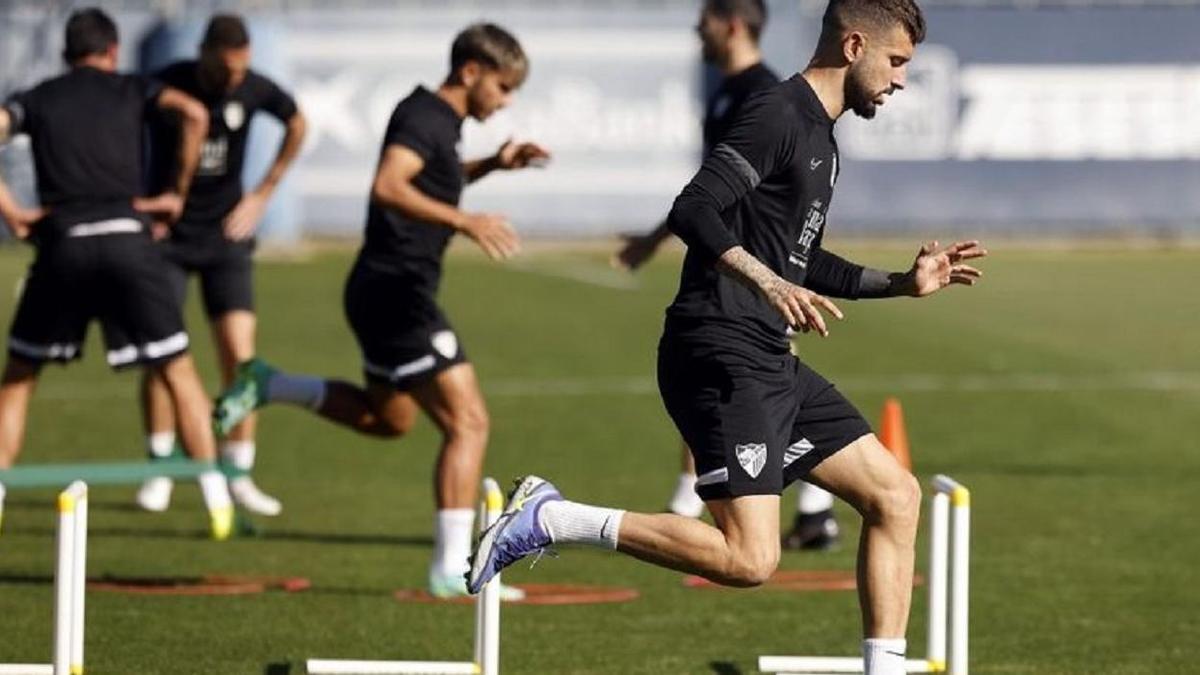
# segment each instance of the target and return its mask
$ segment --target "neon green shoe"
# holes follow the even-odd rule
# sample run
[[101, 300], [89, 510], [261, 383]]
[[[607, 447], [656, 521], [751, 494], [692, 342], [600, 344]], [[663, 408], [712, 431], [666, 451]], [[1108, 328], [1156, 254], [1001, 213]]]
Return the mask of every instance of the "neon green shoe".
[[238, 365], [233, 383], [216, 399], [213, 412], [213, 428], [216, 435], [222, 437], [226, 435], [252, 412], [267, 402], [268, 386], [270, 379], [277, 371], [260, 358], [254, 358]]
[[[471, 596], [467, 589], [465, 575], [444, 575], [431, 573], [429, 577], [429, 594], [435, 598], [446, 599]], [[524, 600], [526, 595], [524, 590], [516, 587], [500, 584], [500, 599], [504, 602], [511, 602]]]

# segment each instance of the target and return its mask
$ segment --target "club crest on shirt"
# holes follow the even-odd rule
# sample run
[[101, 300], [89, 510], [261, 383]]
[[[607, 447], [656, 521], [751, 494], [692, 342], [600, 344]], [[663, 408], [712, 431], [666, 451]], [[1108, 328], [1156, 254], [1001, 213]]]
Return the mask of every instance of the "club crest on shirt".
[[456, 336], [451, 330], [444, 330], [436, 333], [431, 337], [432, 347], [446, 359], [452, 359], [458, 354], [458, 344]]
[[767, 446], [762, 443], [750, 443], [748, 444], [737, 444], [735, 447], [735, 453], [739, 462], [742, 467], [751, 478], [757, 478], [761, 472], [765, 465], [767, 454]]
[[245, 122], [246, 118], [245, 109], [242, 103], [238, 101], [230, 101], [225, 104], [222, 111], [222, 115], [226, 125], [230, 131], [237, 131]]

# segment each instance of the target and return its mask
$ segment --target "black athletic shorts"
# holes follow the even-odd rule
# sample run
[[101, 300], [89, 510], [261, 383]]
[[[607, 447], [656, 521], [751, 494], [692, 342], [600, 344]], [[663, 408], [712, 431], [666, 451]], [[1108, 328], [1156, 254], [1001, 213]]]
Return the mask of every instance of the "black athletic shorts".
[[404, 276], [380, 272], [360, 263], [355, 265], [347, 281], [344, 294], [344, 310], [362, 353], [364, 373], [368, 381], [388, 383], [404, 392], [454, 365], [467, 362], [467, 357], [453, 329], [433, 299], [432, 294], [421, 289]]
[[164, 256], [168, 262], [173, 292], [181, 308], [186, 298], [188, 277], [193, 273], [199, 277], [205, 311], [210, 320], [236, 310], [254, 312], [253, 274], [253, 254], [255, 245], [253, 240], [235, 242], [218, 235], [199, 237], [174, 235], [163, 243]]
[[658, 385], [665, 406], [691, 451], [696, 464], [697, 494], [705, 500], [760, 494], [780, 494], [786, 486], [805, 477], [815, 466], [872, 430], [855, 407], [828, 381], [787, 352], [753, 359], [731, 358], [664, 336], [658, 348]]
[[66, 229], [61, 236], [42, 243], [30, 268], [10, 330], [8, 350], [12, 356], [39, 364], [48, 361], [66, 362], [80, 358], [89, 323], [98, 318], [101, 323], [109, 365], [115, 368], [165, 361], [187, 351], [188, 340], [177, 303], [172, 296], [162, 255], [138, 220], [126, 217], [97, 222], [77, 224]]

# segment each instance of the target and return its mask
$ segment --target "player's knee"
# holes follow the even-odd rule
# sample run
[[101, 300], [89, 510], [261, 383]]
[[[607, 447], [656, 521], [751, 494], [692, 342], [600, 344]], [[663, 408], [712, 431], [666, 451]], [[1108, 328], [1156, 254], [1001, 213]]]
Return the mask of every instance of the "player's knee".
[[881, 489], [872, 497], [867, 515], [868, 519], [877, 523], [890, 525], [908, 530], [915, 531], [919, 518], [919, 513], [922, 496], [919, 481], [912, 475], [906, 471], [891, 484]]
[[385, 438], [398, 438], [407, 435], [414, 426], [416, 419], [415, 411], [407, 410], [392, 410], [379, 417], [379, 424], [377, 425], [378, 435]]
[[464, 407], [453, 414], [450, 422], [448, 432], [455, 437], [482, 440], [486, 440], [490, 432], [490, 418], [485, 406], [478, 404]]
[[777, 568], [780, 558], [780, 547], [776, 541], [774, 545], [763, 544], [744, 547], [736, 552], [732, 558], [730, 567], [727, 574], [729, 583], [734, 586], [745, 587], [754, 587], [762, 585], [772, 576]]

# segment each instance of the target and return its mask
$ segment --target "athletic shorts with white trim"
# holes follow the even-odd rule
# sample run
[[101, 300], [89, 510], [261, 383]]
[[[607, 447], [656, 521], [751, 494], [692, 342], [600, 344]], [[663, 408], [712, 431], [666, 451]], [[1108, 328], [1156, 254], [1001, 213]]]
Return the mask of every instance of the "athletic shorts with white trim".
[[188, 351], [188, 339], [178, 307], [172, 297], [162, 257], [139, 221], [128, 217], [70, 226], [60, 237], [41, 243], [27, 276], [10, 331], [8, 348], [12, 356], [39, 364], [48, 361], [67, 362], [80, 358], [89, 323], [95, 318], [101, 322], [109, 366], [118, 368], [164, 361]]
[[379, 272], [359, 264], [352, 271], [346, 285], [344, 296], [344, 309], [363, 356], [364, 373], [368, 381], [390, 384], [400, 391], [410, 390], [414, 385], [468, 359], [453, 329], [430, 295], [416, 288], [405, 277]]
[[729, 358], [676, 341], [665, 335], [658, 348], [658, 384], [665, 406], [691, 451], [696, 465], [698, 495], [705, 500], [760, 494], [779, 494], [789, 484], [806, 477], [812, 468], [872, 430], [857, 410], [831, 383], [787, 352], [753, 359]]

